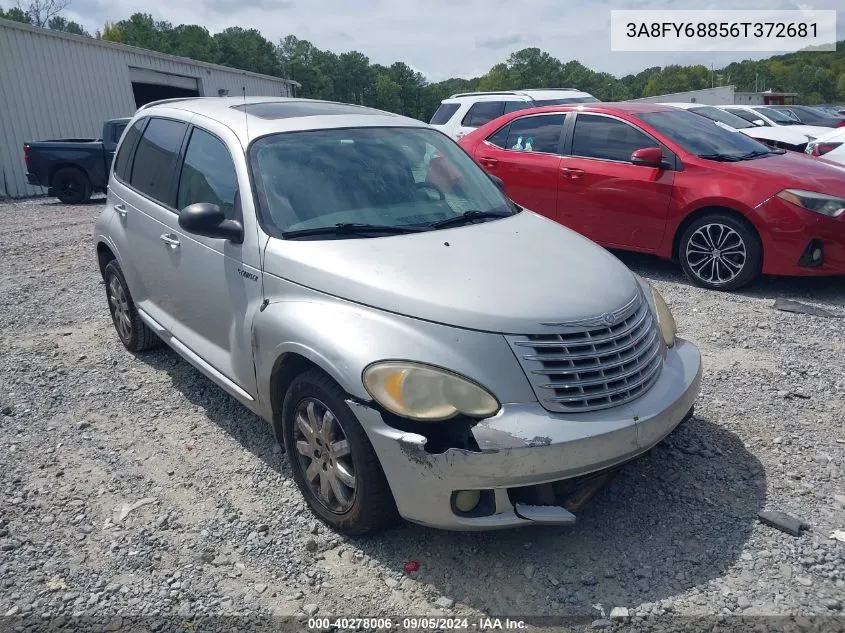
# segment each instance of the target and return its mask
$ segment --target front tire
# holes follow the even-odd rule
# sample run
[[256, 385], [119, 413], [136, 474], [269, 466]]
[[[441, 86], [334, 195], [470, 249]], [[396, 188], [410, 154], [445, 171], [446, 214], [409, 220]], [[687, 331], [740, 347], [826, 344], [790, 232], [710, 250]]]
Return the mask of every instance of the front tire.
[[53, 178], [52, 185], [55, 194], [62, 203], [69, 204], [80, 204], [88, 200], [92, 194], [92, 189], [87, 177], [81, 170], [71, 167], [67, 167], [57, 171]]
[[751, 283], [759, 277], [762, 266], [762, 249], [759, 239], [755, 233], [745, 222], [728, 214], [714, 213], [697, 219], [689, 225], [681, 236], [678, 255], [682, 267], [687, 277], [697, 285], [710, 289], [728, 291], [737, 289]]
[[377, 456], [362, 427], [345, 402], [346, 395], [340, 386], [320, 370], [312, 368], [296, 377], [287, 391], [282, 408], [282, 427], [285, 450], [292, 468], [293, 478], [313, 513], [335, 530], [354, 537], [379, 530], [391, 524], [398, 516], [394, 500]]
[[132, 352], [138, 352], [155, 347], [161, 342], [157, 336], [142, 320], [133, 301], [121, 269], [116, 260], [112, 260], [104, 268], [104, 278], [108, 303], [113, 323], [120, 339], [126, 349]]

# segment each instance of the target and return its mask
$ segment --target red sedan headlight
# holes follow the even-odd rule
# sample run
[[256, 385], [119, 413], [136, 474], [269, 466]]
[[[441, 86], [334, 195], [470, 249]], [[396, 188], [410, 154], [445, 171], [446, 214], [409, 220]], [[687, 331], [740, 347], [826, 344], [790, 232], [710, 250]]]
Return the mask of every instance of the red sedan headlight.
[[834, 218], [841, 216], [845, 211], [845, 199], [839, 197], [813, 192], [796, 189], [785, 189], [776, 194], [781, 199], [809, 211]]

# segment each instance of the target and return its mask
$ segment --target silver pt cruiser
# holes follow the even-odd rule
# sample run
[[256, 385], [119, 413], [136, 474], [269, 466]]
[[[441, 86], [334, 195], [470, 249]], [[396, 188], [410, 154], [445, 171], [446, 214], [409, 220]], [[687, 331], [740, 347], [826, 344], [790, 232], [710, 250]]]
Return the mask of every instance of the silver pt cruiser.
[[270, 98], [196, 98], [160, 101], [141, 108], [126, 128], [114, 161], [105, 208], [96, 223], [96, 251], [114, 324], [123, 345], [134, 353], [163, 341], [227, 392], [271, 424], [288, 457], [294, 479], [315, 515], [338, 530], [357, 535], [383, 527], [398, 515], [414, 522], [443, 529], [472, 530], [575, 521], [561, 500], [561, 489], [591, 473], [603, 473], [648, 451], [691, 414], [703, 371], [697, 347], [677, 336], [672, 314], [658, 293], [605, 250], [580, 235], [511, 202], [500, 186], [448, 137], [418, 121], [363, 107], [309, 100]]

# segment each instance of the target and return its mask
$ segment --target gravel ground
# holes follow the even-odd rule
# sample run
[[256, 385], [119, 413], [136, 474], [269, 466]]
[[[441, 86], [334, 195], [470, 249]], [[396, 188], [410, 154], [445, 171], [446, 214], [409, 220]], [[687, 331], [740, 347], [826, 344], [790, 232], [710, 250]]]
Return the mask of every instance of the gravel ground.
[[[644, 257], [623, 255], [626, 264], [656, 284], [673, 309], [683, 334], [701, 347], [707, 367], [696, 416], [645, 457], [623, 469], [569, 528], [535, 528], [483, 534], [445, 533], [405, 524], [373, 538], [354, 540], [331, 533], [307, 511], [268, 427], [167, 348], [134, 356], [125, 351], [114, 333], [94, 257], [91, 230], [102, 200], [71, 208], [47, 198], [0, 204], [0, 609], [7, 622], [68, 622], [83, 616], [106, 630], [118, 630], [141, 617], [237, 616], [239, 624], [266, 622], [268, 615], [367, 616], [439, 615], [467, 616], [471, 626], [481, 614], [521, 617], [542, 625], [542, 616], [579, 615], [587, 627], [653, 629], [666, 622], [715, 623], [715, 616], [790, 616], [783, 620], [747, 620], [749, 625], [778, 622], [788, 630], [845, 630], [842, 616], [845, 605], [845, 544], [829, 537], [845, 523], [845, 320], [781, 312], [770, 308], [777, 297], [810, 302], [845, 316], [844, 280], [763, 280], [746, 293], [722, 294], [691, 287], [672, 265]], [[784, 510], [812, 527], [798, 538], [757, 522], [758, 511]], [[405, 575], [403, 563], [418, 560], [420, 571]]]

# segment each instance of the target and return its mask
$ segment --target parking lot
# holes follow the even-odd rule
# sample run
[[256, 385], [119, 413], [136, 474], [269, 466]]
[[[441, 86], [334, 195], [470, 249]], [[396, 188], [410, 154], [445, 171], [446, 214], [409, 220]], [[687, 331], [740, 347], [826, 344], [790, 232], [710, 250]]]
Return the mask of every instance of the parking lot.
[[[93, 615], [108, 626], [133, 615], [292, 614], [355, 616], [431, 614], [538, 616], [569, 614], [604, 621], [614, 607], [626, 607], [631, 617], [652, 614], [702, 615], [727, 614], [801, 616], [796, 623], [822, 625], [813, 615], [841, 615], [845, 604], [845, 544], [829, 537], [845, 527], [845, 320], [773, 310], [776, 298], [801, 301], [845, 317], [845, 283], [840, 279], [766, 279], [739, 293], [718, 293], [691, 286], [675, 266], [643, 256], [620, 255], [634, 271], [652, 281], [670, 304], [681, 334], [701, 347], [706, 373], [695, 416], [644, 458], [625, 467], [569, 528], [541, 528], [489, 533], [445, 533], [404, 524], [384, 534], [359, 541], [337, 536], [315, 520], [301, 499], [269, 427], [166, 347], [133, 356], [122, 347], [111, 323], [93, 249], [92, 228], [103, 199], [73, 207], [45, 198], [0, 204], [0, 445], [5, 466], [0, 471], [0, 614]], [[763, 509], [785, 511], [812, 526], [799, 538], [758, 523], [757, 514]], [[421, 570], [405, 575], [403, 564], [419, 560]]]

